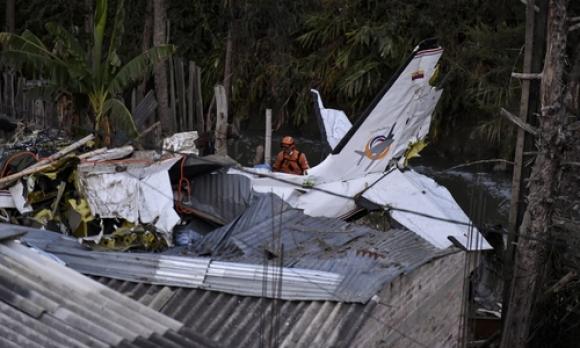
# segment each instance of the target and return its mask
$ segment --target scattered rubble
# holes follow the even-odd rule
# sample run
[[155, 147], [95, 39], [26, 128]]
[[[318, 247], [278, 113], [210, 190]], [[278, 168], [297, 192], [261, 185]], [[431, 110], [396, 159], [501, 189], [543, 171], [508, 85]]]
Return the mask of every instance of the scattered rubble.
[[173, 245], [173, 229], [183, 219], [174, 208], [173, 187], [178, 182], [172, 182], [168, 170], [189, 154], [197, 154], [195, 143], [197, 132], [178, 133], [164, 140], [163, 153], [152, 151], [136, 151], [134, 147], [129, 145], [116, 148], [95, 148], [95, 136], [89, 135], [73, 142], [55, 131], [34, 131], [27, 134], [23, 131], [17, 131], [12, 140], [6, 143], [0, 150], [0, 218], [3, 222], [45, 229], [76, 237], [84, 245], [93, 249], [123, 251], [134, 249], [150, 251], [161, 251]]

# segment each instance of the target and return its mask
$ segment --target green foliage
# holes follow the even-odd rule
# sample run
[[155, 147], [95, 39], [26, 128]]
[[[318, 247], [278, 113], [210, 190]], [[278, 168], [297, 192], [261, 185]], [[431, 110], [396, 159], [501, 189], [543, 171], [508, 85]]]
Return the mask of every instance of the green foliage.
[[[121, 43], [125, 18], [123, 0], [118, 0], [108, 47], [104, 46], [107, 32], [108, 1], [104, 0], [97, 0], [94, 21], [93, 39], [90, 47], [84, 47], [77, 37], [56, 23], [45, 24], [52, 46], [46, 46], [41, 39], [27, 29], [20, 35], [0, 32], [0, 43], [7, 45], [2, 52], [3, 62], [19, 68], [32, 71], [49, 82], [42, 88], [57, 100], [62, 93], [88, 99], [95, 122], [95, 130], [100, 131], [103, 124], [108, 125], [109, 121], [102, 118], [110, 118], [112, 122], [131, 135], [137, 135], [137, 131], [130, 113], [120, 98], [122, 92], [148, 75], [153, 67], [170, 56], [174, 51], [174, 47], [170, 45], [155, 47], [139, 55], [123, 66], [117, 52]], [[107, 133], [108, 129], [102, 130]]]
[[[179, 47], [177, 54], [201, 65], [204, 100], [209, 101], [213, 94], [213, 86], [224, 80], [225, 45], [228, 28], [232, 26], [234, 43], [231, 109], [235, 116], [248, 119], [261, 117], [265, 108], [273, 108], [275, 115], [288, 117], [288, 121], [298, 126], [311, 121], [312, 105], [309, 88], [318, 88], [329, 106], [344, 109], [353, 120], [360, 114], [406, 58], [416, 44], [427, 37], [438, 37], [445, 50], [442, 65], [442, 78], [445, 91], [436, 113], [431, 135], [432, 141], [482, 127], [488, 129], [502, 126], [497, 120], [498, 106], [517, 108], [519, 82], [510, 79], [510, 73], [521, 65], [525, 6], [517, 1], [489, 0], [456, 0], [452, 1], [398, 0], [379, 1], [359, 0], [239, 1], [173, 0], [168, 3], [168, 18], [170, 22], [171, 41]], [[68, 5], [62, 0], [47, 2], [31, 0], [17, 10], [27, 12], [25, 25], [40, 34], [39, 24], [45, 21], [58, 21], [74, 37], [81, 36], [83, 12], [79, 1]], [[124, 19], [126, 45], [111, 44], [118, 56], [124, 60], [141, 52], [145, 4], [138, 0], [126, 0], [131, 15]], [[487, 141], [484, 134], [502, 134], [493, 137], [494, 145], [506, 143], [506, 132], [474, 131], [474, 136]], [[115, 42], [123, 34], [104, 34], [104, 41]], [[62, 52], [79, 50], [70, 46], [62, 48]], [[111, 16], [115, 7], [111, 5], [107, 11]], [[45, 35], [55, 36], [54, 32]]]

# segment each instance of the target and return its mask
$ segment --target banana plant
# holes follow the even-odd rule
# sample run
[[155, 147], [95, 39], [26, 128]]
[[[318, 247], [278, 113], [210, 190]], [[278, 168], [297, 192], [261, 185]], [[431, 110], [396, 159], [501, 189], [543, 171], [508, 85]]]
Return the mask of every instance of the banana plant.
[[75, 35], [56, 23], [47, 23], [46, 28], [52, 43], [46, 46], [40, 38], [28, 30], [19, 35], [4, 32], [0, 33], [0, 44], [3, 44], [2, 59], [4, 63], [22, 69], [30, 71], [43, 77], [46, 82], [40, 89], [58, 99], [63, 95], [80, 95], [88, 98], [91, 112], [94, 117], [94, 126], [96, 134], [102, 134], [106, 144], [110, 143], [111, 122], [115, 124], [131, 136], [137, 136], [138, 132], [131, 114], [121, 97], [122, 92], [131, 86], [141, 81], [150, 74], [155, 65], [162, 62], [173, 54], [175, 50], [174, 45], [165, 45], [154, 47], [135, 57], [123, 65], [117, 53], [123, 35], [125, 14], [123, 0], [118, 1], [108, 45], [104, 43], [107, 30], [108, 0], [97, 0], [94, 19], [93, 39], [88, 48], [84, 48]]

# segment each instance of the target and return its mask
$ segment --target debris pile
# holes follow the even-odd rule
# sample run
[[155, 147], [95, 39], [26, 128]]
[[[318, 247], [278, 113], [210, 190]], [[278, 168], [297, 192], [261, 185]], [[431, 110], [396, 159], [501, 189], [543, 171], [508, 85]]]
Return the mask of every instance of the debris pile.
[[196, 154], [194, 142], [197, 137], [197, 132], [179, 133], [165, 140], [163, 152], [136, 150], [130, 145], [117, 148], [95, 148], [95, 139], [92, 134], [75, 141], [47, 132], [34, 132], [26, 136], [19, 134], [17, 139], [0, 148], [0, 221], [46, 229], [79, 238], [82, 244], [93, 249], [122, 251], [133, 249], [159, 251], [173, 245], [173, 229], [182, 219], [174, 208], [173, 188], [168, 170], [183, 158], [182, 153]]

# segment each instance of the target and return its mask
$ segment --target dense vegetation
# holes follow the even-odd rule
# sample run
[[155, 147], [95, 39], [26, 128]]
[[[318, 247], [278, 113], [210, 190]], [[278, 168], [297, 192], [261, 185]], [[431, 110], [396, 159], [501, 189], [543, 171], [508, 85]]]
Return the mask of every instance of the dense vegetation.
[[[312, 121], [311, 99], [307, 91], [313, 87], [320, 89], [327, 104], [345, 110], [352, 119], [356, 118], [418, 42], [429, 37], [438, 37], [446, 50], [443, 63], [447, 75], [443, 100], [438, 109], [430, 141], [456, 139], [456, 133], [467, 134], [472, 140], [489, 144], [497, 152], [508, 155], [512, 128], [505, 126], [497, 115], [499, 106], [517, 109], [519, 82], [510, 78], [510, 73], [521, 65], [525, 6], [517, 1], [492, 0], [488, 1], [459, 0], [455, 1], [400, 0], [382, 1], [359, 0], [243, 1], [206, 1], [172, 0], [166, 2], [170, 31], [170, 42], [177, 46], [176, 55], [194, 61], [203, 68], [204, 100], [211, 99], [213, 84], [224, 80], [226, 40], [230, 28], [232, 33], [231, 113], [247, 123], [261, 119], [265, 108], [273, 107], [277, 125], [291, 125], [306, 133], [313, 127], [299, 127]], [[49, 21], [56, 22], [82, 37], [92, 1], [51, 1], [32, 0], [18, 3], [16, 9], [16, 33], [28, 29], [40, 35], [48, 35], [44, 24]], [[141, 53], [147, 6], [140, 0], [127, 0], [125, 4], [127, 13], [123, 43], [119, 50], [122, 61]], [[109, 11], [114, 11], [116, 1], [110, 1]], [[459, 143], [446, 140], [450, 147]], [[456, 146], [456, 151], [470, 147]], [[465, 142], [464, 136], [456, 141]]]

